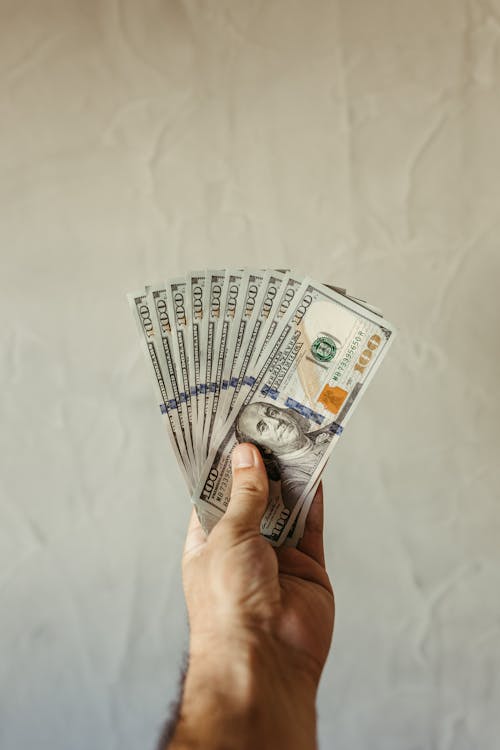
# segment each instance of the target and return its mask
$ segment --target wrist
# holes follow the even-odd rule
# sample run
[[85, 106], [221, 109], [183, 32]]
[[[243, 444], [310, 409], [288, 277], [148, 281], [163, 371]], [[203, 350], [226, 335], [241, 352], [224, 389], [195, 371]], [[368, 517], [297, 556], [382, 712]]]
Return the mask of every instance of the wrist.
[[176, 750], [191, 748], [245, 750], [249, 748], [271, 748], [280, 747], [308, 749], [315, 747], [316, 725], [315, 702], [318, 679], [310, 664], [268, 635], [247, 633], [236, 638], [233, 631], [230, 639], [192, 638], [189, 664], [182, 701], [179, 721], [171, 747]]

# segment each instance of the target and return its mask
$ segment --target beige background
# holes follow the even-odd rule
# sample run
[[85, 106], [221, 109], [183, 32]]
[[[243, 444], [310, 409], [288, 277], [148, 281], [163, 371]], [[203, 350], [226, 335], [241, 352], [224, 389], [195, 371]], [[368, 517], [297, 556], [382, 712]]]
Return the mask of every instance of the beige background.
[[335, 641], [318, 699], [321, 747], [339, 750], [496, 750], [500, 731], [500, 512], [498, 489], [500, 70], [500, 2], [496, 0], [212, 0], [184, 0], [0, 0], [0, 307], [1, 377], [0, 410], [0, 747], [4, 750], [142, 750], [152, 747], [176, 686], [186, 630], [178, 563], [190, 504], [164, 435], [124, 294], [133, 287], [203, 265], [286, 265], [339, 284], [381, 306], [399, 328], [398, 339], [343, 438], [326, 475], [326, 546], [338, 607]]

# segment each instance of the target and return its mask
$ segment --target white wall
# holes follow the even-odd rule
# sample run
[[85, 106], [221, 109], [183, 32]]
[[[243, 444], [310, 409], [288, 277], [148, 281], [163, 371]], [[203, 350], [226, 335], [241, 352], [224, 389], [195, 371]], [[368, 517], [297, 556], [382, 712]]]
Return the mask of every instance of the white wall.
[[337, 631], [318, 700], [321, 745], [336, 750], [496, 750], [500, 731], [500, 578], [498, 468], [500, 105], [500, 0], [269, 0], [163, 0], [0, 0], [0, 348], [0, 747], [4, 750], [142, 750], [152, 748], [176, 684], [186, 631], [178, 564], [190, 504], [156, 412], [148, 375], [124, 297], [128, 289], [203, 265], [286, 265], [335, 282], [379, 305], [400, 330], [399, 337], [348, 429], [326, 474], [326, 541], [329, 567], [337, 592]]

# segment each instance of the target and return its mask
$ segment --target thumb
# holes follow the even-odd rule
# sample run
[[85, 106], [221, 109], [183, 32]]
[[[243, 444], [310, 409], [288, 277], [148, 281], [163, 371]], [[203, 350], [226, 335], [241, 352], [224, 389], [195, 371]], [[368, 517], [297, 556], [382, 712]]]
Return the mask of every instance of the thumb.
[[243, 443], [235, 447], [232, 454], [232, 466], [233, 476], [231, 497], [225, 517], [229, 521], [236, 522], [239, 527], [249, 531], [259, 532], [262, 517], [266, 508], [268, 500], [268, 479], [262, 458], [258, 450], [253, 444]]

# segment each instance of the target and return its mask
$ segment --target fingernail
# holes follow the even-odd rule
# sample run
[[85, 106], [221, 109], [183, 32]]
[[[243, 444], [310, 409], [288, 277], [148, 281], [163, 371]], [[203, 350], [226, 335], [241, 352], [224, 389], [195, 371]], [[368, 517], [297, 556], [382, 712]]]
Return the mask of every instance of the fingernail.
[[249, 468], [255, 466], [255, 449], [249, 445], [245, 444], [239, 444], [234, 449], [232, 455], [232, 465], [234, 469], [245, 468]]

